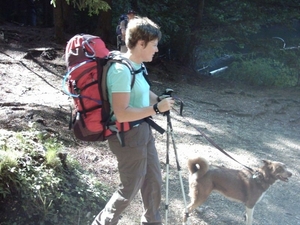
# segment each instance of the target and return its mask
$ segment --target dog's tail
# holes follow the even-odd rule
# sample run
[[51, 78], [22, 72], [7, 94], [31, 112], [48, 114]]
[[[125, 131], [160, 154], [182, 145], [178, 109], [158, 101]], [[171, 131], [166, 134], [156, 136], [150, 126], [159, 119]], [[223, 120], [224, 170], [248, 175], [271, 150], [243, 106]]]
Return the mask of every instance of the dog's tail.
[[197, 177], [200, 178], [207, 172], [209, 166], [207, 161], [203, 158], [199, 157], [195, 157], [197, 158], [192, 158], [188, 159], [188, 169], [191, 175], [197, 172]]

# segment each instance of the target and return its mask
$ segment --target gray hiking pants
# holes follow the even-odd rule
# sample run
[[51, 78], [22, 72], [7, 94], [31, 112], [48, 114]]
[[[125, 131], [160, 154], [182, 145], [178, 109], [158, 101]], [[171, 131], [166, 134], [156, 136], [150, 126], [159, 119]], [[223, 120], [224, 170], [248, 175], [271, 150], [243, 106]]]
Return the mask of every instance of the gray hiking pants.
[[121, 183], [118, 190], [115, 192], [107, 203], [104, 209], [97, 215], [92, 224], [93, 225], [114, 225], [118, 223], [120, 215], [131, 202], [139, 190], [142, 198], [144, 212], [141, 219], [142, 224], [161, 225], [161, 218], [159, 213], [159, 209], [161, 198], [161, 191], [162, 179], [159, 160], [155, 146], [154, 140], [150, 126], [145, 121], [137, 127], [132, 128], [131, 130], [124, 133], [125, 137], [125, 147], [121, 147], [120, 143], [116, 135], [109, 137], [108, 140], [111, 151], [116, 155], [117, 159]]

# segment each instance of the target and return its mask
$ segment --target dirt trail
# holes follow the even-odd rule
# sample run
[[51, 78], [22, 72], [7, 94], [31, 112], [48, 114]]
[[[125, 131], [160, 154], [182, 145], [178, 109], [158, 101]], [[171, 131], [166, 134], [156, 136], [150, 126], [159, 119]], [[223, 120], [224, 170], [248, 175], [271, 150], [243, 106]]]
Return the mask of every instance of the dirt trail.
[[[153, 85], [153, 89], [159, 93], [166, 88], [174, 88], [174, 94], [182, 99], [185, 104], [182, 118], [176, 111], [172, 111], [171, 115], [176, 145], [186, 197], [188, 203], [188, 175], [186, 165], [187, 158], [195, 154], [203, 156], [211, 163], [241, 169], [241, 166], [223, 154], [209, 143], [193, 126], [197, 127], [240, 162], [253, 168], [260, 165], [262, 158], [284, 162], [293, 171], [293, 176], [288, 183], [278, 182], [268, 190], [263, 199], [258, 203], [254, 213], [254, 225], [295, 225], [300, 224], [299, 182], [300, 134], [300, 87], [283, 89], [275, 88], [260, 88], [243, 85], [234, 82], [230, 83], [215, 78], [205, 79], [185, 75], [185, 70], [178, 70], [176, 75], [170, 70], [168, 77], [175, 77], [177, 81], [162, 80], [158, 71], [154, 68], [149, 68]], [[80, 161], [84, 167], [97, 175], [101, 181], [112, 187], [112, 192], [118, 184], [118, 175], [115, 159], [108, 149], [106, 143], [99, 143], [95, 144], [75, 142], [67, 127], [70, 101], [61, 91], [61, 83], [65, 70], [62, 58], [63, 50], [61, 46], [56, 46], [49, 40], [31, 40], [32, 35], [51, 37], [51, 30], [41, 30], [37, 28], [27, 28], [0, 26], [1, 30], [7, 33], [7, 40], [0, 41], [0, 129], [19, 130], [29, 127], [35, 122], [36, 126], [49, 132], [57, 132], [66, 144], [66, 150]], [[213, 194], [203, 206], [191, 215], [190, 220], [192, 225], [231, 225], [244, 224], [243, 214], [245, 209], [240, 203], [232, 202], [217, 194]], [[184, 206], [174, 152], [171, 144], [170, 155], [170, 172], [168, 224], [177, 225], [181, 224], [181, 219]], [[138, 196], [122, 216], [120, 225], [138, 224], [141, 213], [141, 202]], [[165, 166], [166, 156], [166, 135], [155, 134], [162, 168], [163, 178], [166, 176]], [[29, 51], [28, 48], [49, 47], [54, 48], [56, 55], [54, 60], [48, 59], [38, 51]], [[160, 116], [155, 118], [160, 125], [166, 128], [166, 117]], [[165, 217], [165, 189], [162, 198], [161, 215]]]

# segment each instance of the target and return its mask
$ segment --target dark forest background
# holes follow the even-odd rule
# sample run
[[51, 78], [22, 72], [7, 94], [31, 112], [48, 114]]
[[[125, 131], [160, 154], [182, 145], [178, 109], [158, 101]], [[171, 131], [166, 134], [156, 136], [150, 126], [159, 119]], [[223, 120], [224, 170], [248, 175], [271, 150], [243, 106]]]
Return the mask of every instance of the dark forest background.
[[243, 0], [239, 1], [229, 0], [220, 1], [216, 0], [207, 1], [203, 0], [172, 0], [152, 1], [146, 0], [142, 1], [136, 0], [127, 1], [123, 0], [109, 0], [103, 1], [57, 0], [53, 1], [47, 0], [13, 0], [9, 1], [1, 1], [1, 20], [15, 23], [26, 26], [55, 27], [55, 40], [60, 43], [65, 43], [71, 35], [78, 33], [91, 33], [99, 36], [109, 45], [116, 46], [116, 40], [115, 29], [120, 15], [126, 13], [128, 9], [133, 9], [141, 16], [147, 16], [160, 25], [164, 36], [160, 44], [160, 51], [156, 59], [163, 60], [171, 60], [191, 68], [197, 73], [208, 75], [215, 74], [210, 72], [222, 68], [227, 70], [221, 74], [226, 78], [242, 80], [246, 82], [259, 85], [292, 86], [299, 85], [299, 72], [300, 18], [300, 2], [295, 0]]

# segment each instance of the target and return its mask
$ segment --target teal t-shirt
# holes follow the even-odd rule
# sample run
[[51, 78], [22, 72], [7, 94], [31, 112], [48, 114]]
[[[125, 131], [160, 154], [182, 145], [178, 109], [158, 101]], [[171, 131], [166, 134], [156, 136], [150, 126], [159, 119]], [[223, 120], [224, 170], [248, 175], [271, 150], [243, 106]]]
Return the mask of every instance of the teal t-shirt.
[[[108, 96], [110, 104], [112, 104], [112, 93], [130, 93], [130, 100], [129, 105], [130, 107], [139, 108], [146, 107], [150, 105], [150, 87], [148, 83], [144, 77], [143, 72], [133, 75], [135, 76], [135, 80], [133, 88], [131, 89], [132, 76], [129, 69], [126, 65], [119, 63], [113, 63], [109, 69], [107, 75], [107, 84]], [[137, 70], [141, 68], [141, 64], [136, 64], [138, 63], [131, 62], [134, 69]]]

